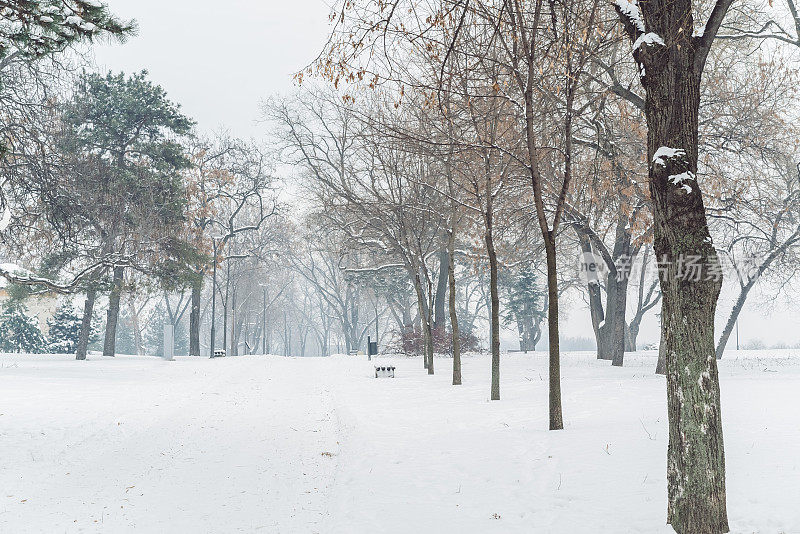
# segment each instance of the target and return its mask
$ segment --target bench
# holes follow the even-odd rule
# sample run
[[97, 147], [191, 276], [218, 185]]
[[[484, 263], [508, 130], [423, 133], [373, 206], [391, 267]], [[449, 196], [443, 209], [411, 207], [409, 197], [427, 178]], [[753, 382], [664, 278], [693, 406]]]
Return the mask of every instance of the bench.
[[218, 350], [214, 350], [214, 352], [212, 356], [211, 355], [212, 358], [221, 357], [225, 357], [226, 355], [226, 351], [223, 349], [216, 349]]
[[383, 377], [394, 378], [395, 376], [395, 366], [375, 366], [375, 378]]

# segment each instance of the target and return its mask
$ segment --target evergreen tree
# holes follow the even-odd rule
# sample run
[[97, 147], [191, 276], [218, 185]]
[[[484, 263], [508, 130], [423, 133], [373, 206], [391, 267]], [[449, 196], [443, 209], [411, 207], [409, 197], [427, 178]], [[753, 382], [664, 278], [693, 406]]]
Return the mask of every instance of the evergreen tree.
[[[180, 139], [190, 134], [193, 122], [181, 113], [180, 106], [170, 101], [162, 88], [148, 80], [146, 71], [130, 75], [109, 73], [104, 76], [92, 73], [85, 74], [78, 80], [72, 100], [64, 107], [63, 121], [67, 127], [62, 140], [62, 149], [94, 170], [86, 175], [92, 182], [81, 181], [76, 188], [83, 201], [78, 203], [84, 217], [101, 227], [95, 245], [100, 254], [115, 256], [111, 282], [103, 354], [112, 357], [116, 351], [116, 335], [125, 268], [129, 266], [160, 277], [174, 274], [174, 264], [184, 265], [183, 256], [192, 251], [180, 235], [186, 201], [182, 172], [191, 165]], [[94, 299], [87, 294], [87, 312]]]
[[40, 353], [44, 351], [46, 345], [45, 340], [35, 320], [26, 314], [26, 307], [18, 301], [11, 299], [0, 316], [0, 350], [7, 352], [17, 352]]
[[133, 328], [132, 323], [132, 319], [128, 310], [123, 307], [120, 312], [120, 317], [117, 328], [116, 339], [116, 352], [122, 354], [130, 354], [135, 355], [137, 352]]
[[17, 0], [12, 2], [2, 1], [0, 5], [3, 22], [0, 26], [0, 60], [15, 53], [29, 59], [39, 58], [62, 51], [72, 44], [101, 35], [111, 35], [123, 38], [134, 31], [133, 23], [120, 21], [109, 12], [106, 6], [96, 0]]
[[506, 313], [504, 315], [504, 321], [507, 325], [516, 321], [520, 338], [520, 350], [527, 352], [534, 350], [541, 336], [541, 325], [546, 313], [542, 309], [542, 301], [545, 295], [544, 288], [538, 284], [538, 274], [532, 263], [528, 263], [516, 272], [506, 273], [501, 277], [501, 285], [505, 290], [507, 297]]
[[81, 317], [77, 310], [70, 304], [64, 304], [57, 309], [52, 317], [47, 320], [49, 329], [47, 348], [48, 352], [62, 354], [74, 353], [76, 349], [80, 333], [81, 323]]

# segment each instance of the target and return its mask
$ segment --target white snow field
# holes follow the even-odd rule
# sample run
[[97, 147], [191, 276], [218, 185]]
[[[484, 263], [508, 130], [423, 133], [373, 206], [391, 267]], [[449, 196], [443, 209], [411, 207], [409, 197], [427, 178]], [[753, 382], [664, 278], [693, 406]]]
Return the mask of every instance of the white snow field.
[[[547, 431], [546, 353], [502, 355], [500, 401], [489, 402], [489, 357], [464, 358], [464, 386], [450, 386], [450, 359], [436, 359], [437, 375], [426, 376], [420, 359], [380, 358], [379, 363], [396, 365], [396, 378], [374, 378], [374, 365], [363, 357], [293, 358], [254, 356], [215, 359], [177, 358], [173, 363], [145, 357], [92, 358], [79, 363], [66, 356], [0, 355], [0, 532], [309, 533], [671, 533], [666, 524], [665, 458], [667, 441], [664, 378], [653, 374], [655, 353], [626, 354], [626, 368], [613, 368], [588, 353], [563, 354], [564, 431]], [[721, 363], [729, 516], [733, 533], [800, 533], [800, 352], [792, 351], [728, 352]]]

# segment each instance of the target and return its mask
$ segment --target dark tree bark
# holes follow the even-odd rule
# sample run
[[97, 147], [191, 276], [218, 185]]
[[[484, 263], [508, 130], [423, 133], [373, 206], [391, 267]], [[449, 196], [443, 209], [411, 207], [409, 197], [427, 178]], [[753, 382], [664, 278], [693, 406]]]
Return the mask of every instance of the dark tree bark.
[[[589, 306], [592, 326], [595, 337], [597, 350], [597, 359], [604, 359], [605, 353], [603, 349], [604, 345], [603, 339], [605, 322], [605, 312], [602, 301], [600, 282], [598, 275], [587, 273], [587, 290], [589, 297]], [[587, 232], [579, 226], [574, 226], [581, 250], [584, 258], [588, 257], [592, 252], [591, 240]]]
[[485, 240], [490, 268], [490, 310], [491, 332], [490, 344], [491, 352], [491, 400], [500, 400], [500, 358], [499, 313], [498, 268], [498, 263], [493, 238], [493, 216], [491, 204], [489, 204], [486, 215], [486, 227]]
[[200, 356], [200, 326], [201, 304], [202, 285], [203, 281], [201, 276], [192, 285], [191, 305], [190, 316], [189, 341], [189, 356]]
[[454, 254], [455, 244], [455, 231], [451, 230], [448, 237], [448, 269], [449, 301], [449, 311], [452, 335], [453, 355], [453, 368], [452, 385], [462, 385], [461, 366], [460, 331], [457, 316], [455, 270]]
[[661, 337], [659, 347], [658, 358], [655, 373], [661, 375], [666, 375], [666, 358], [664, 338], [664, 331], [662, 326], [661, 333]]
[[549, 426], [550, 430], [558, 430], [563, 429], [560, 380], [560, 350], [558, 312], [559, 301], [556, 258], [555, 234], [552, 230], [544, 234], [547, 265], [548, 293], [548, 325], [549, 347]]
[[436, 292], [434, 298], [434, 320], [433, 329], [436, 331], [443, 331], [445, 327], [445, 323], [446, 319], [445, 315], [446, 293], [448, 286], [448, 276], [449, 256], [446, 244], [439, 253], [439, 269]]
[[76, 360], [86, 360], [88, 344], [91, 333], [91, 322], [93, 313], [93, 309], [96, 297], [96, 290], [90, 288], [87, 292], [79, 337], [76, 350]]
[[599, 280], [590, 279], [587, 285], [592, 323], [596, 341], [598, 359], [611, 360], [613, 366], [623, 366], [625, 346], [627, 296], [630, 268], [636, 250], [631, 245], [631, 235], [628, 229], [628, 218], [621, 215], [617, 223], [613, 251], [608, 251], [598, 238], [592, 239], [593, 235], [591, 231], [579, 225], [575, 225], [575, 229], [583, 255], [593, 253], [592, 243], [594, 242], [599, 250], [598, 261], [602, 260], [608, 270], [605, 281], [606, 295], [605, 310], [602, 303]]
[[103, 355], [113, 357], [115, 353], [116, 334], [120, 308], [120, 301], [123, 281], [124, 267], [119, 266], [115, 266], [113, 272], [112, 289], [109, 298], [109, 306], [107, 314]]
[[424, 368], [427, 369], [429, 375], [434, 374], [433, 345], [431, 327], [430, 308], [428, 307], [418, 269], [415, 265], [408, 266], [411, 271], [418, 271], [411, 274], [417, 298], [420, 321], [420, 327], [422, 330], [424, 342], [423, 353], [423, 358]]
[[236, 308], [236, 287], [234, 286], [231, 292], [231, 318], [230, 347], [230, 356], [238, 356], [238, 330]]
[[[702, 196], [696, 178], [698, 159], [698, 117], [701, 77], [712, 41], [730, 4], [730, 0], [719, 0], [714, 7], [701, 37], [693, 37], [693, 10], [691, 0], [673, 0], [667, 3], [649, 0], [638, 3], [644, 16], [640, 20], [636, 4], [618, 3], [618, 10], [631, 39], [639, 39], [647, 31], [660, 37], [634, 50], [646, 96], [645, 108], [648, 130], [649, 185], [654, 223], [654, 251], [662, 266], [659, 275], [662, 292], [662, 347], [666, 366], [669, 431], [667, 470], [668, 492], [668, 521], [678, 534], [717, 534], [729, 531], [726, 508], [724, 455], [719, 384], [714, 338], [714, 315], [722, 280], [712, 266], [718, 265], [718, 259], [710, 238]], [[680, 270], [690, 258], [701, 266], [699, 277], [689, 276]], [[632, 6], [637, 11], [633, 15], [622, 6]]]

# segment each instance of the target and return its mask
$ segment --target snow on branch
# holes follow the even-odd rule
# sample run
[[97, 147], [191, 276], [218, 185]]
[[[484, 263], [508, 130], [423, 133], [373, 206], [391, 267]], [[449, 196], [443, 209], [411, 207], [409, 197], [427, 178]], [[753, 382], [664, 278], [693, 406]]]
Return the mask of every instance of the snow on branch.
[[637, 4], [627, 0], [615, 0], [613, 4], [618, 14], [631, 41], [636, 41], [642, 34], [646, 33], [643, 19], [641, 13]]
[[26, 275], [20, 274], [18, 269], [10, 269], [8, 266], [0, 265], [0, 277], [4, 278], [14, 284], [26, 286], [42, 287], [46, 291], [51, 291], [62, 294], [70, 294], [78, 291], [84, 279], [89, 278], [99, 269], [105, 267], [114, 267], [119, 266], [132, 267], [133, 263], [127, 259], [123, 258], [116, 254], [112, 254], [100, 261], [94, 263], [86, 267], [72, 277], [72, 279], [64, 283], [60, 283], [47, 278], [39, 277], [28, 274]]

